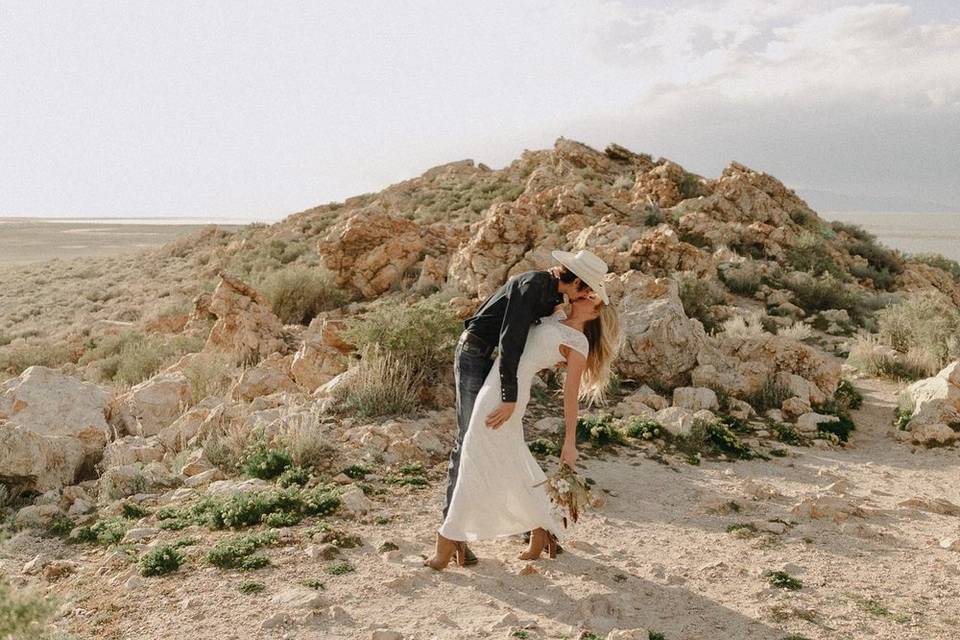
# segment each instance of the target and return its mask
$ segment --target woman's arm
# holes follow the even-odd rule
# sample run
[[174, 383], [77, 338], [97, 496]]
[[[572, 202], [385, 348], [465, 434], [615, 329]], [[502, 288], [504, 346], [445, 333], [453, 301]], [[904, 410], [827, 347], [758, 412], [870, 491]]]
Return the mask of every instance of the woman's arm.
[[586, 361], [585, 357], [574, 349], [562, 345], [560, 353], [565, 353], [567, 359], [566, 376], [564, 386], [564, 413], [565, 429], [564, 440], [560, 458], [562, 462], [574, 469], [578, 454], [576, 447], [576, 428], [579, 415], [579, 392], [581, 377], [585, 367]]

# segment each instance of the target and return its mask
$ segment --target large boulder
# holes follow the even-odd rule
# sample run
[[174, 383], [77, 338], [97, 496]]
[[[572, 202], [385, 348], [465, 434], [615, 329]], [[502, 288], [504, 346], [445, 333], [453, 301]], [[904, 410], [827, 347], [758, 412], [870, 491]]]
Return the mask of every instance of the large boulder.
[[767, 334], [758, 336], [733, 336], [722, 334], [707, 343], [696, 356], [697, 364], [691, 375], [693, 384], [722, 391], [734, 397], [746, 398], [759, 392], [772, 381], [778, 381], [778, 374], [785, 373], [802, 378], [807, 384], [788, 376], [779, 377], [780, 384], [788, 383], [793, 395], [799, 395], [802, 387], [806, 399], [815, 400], [832, 396], [840, 379], [841, 367], [839, 363], [804, 344], [787, 337]]
[[318, 244], [318, 249], [326, 268], [335, 274], [337, 285], [355, 291], [365, 298], [373, 298], [401, 282], [406, 271], [419, 261], [427, 245], [422, 235], [420, 226], [412, 221], [375, 211], [361, 211], [335, 224]]
[[907, 388], [906, 396], [913, 405], [913, 411], [907, 427], [913, 440], [917, 442], [936, 444], [944, 444], [960, 439], [960, 360], [948, 365], [935, 376], [916, 382]]
[[217, 317], [203, 350], [224, 352], [232, 356], [236, 362], [255, 363], [272, 353], [286, 351], [282, 322], [272, 311], [269, 301], [251, 287], [227, 274], [220, 273], [221, 280], [209, 300], [208, 311]]
[[290, 373], [296, 383], [308, 391], [311, 392], [346, 370], [347, 360], [336, 348], [326, 345], [319, 341], [309, 341], [305, 340], [293, 357], [290, 367]]
[[84, 382], [45, 367], [31, 366], [18, 376], [0, 384], [0, 480], [32, 490], [43, 491], [74, 483], [83, 470], [92, 467], [100, 458], [111, 432], [105, 416], [110, 394], [95, 384]]
[[289, 358], [273, 353], [254, 367], [245, 369], [230, 391], [230, 395], [235, 399], [248, 401], [258, 397], [272, 394], [281, 391], [297, 391], [297, 385], [290, 376], [290, 369]]
[[147, 380], [136, 385], [115, 400], [112, 421], [128, 433], [146, 437], [158, 434], [176, 420], [192, 403], [192, 391], [189, 381], [181, 371], [160, 373]]
[[689, 379], [689, 372], [697, 363], [697, 354], [706, 341], [706, 335], [701, 322], [687, 317], [679, 297], [677, 282], [667, 278], [654, 278], [632, 270], [617, 277], [608, 277], [607, 289], [613, 303], [619, 310], [623, 332], [623, 346], [614, 366], [623, 376], [643, 381], [651, 381], [666, 386], [684, 385]]

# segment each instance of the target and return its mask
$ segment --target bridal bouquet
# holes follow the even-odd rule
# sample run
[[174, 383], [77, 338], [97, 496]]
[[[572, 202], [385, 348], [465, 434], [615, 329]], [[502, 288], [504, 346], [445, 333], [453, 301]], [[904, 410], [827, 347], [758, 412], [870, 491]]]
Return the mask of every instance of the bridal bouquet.
[[565, 527], [569, 526], [568, 522], [577, 522], [582, 509], [586, 507], [599, 508], [603, 506], [604, 498], [594, 498], [587, 482], [566, 464], [561, 464], [559, 469], [538, 485], [545, 484], [545, 488], [551, 500], [562, 515], [562, 522]]

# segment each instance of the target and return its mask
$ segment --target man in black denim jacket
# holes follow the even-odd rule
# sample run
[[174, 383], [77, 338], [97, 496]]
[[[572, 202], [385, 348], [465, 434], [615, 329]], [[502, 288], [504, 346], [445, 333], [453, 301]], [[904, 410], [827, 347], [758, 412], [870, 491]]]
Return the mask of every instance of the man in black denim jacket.
[[[472, 317], [467, 319], [455, 353], [455, 376], [458, 431], [448, 464], [448, 483], [443, 513], [445, 519], [457, 481], [461, 447], [478, 394], [493, 364], [493, 350], [498, 347], [500, 355], [501, 404], [485, 419], [488, 427], [499, 427], [512, 415], [517, 397], [517, 368], [531, 324], [539, 324], [541, 318], [552, 314], [558, 305], [563, 304], [565, 295], [571, 302], [592, 294], [592, 289], [565, 266], [556, 266], [547, 271], [528, 271], [512, 277], [489, 298]], [[478, 560], [467, 548], [466, 563], [473, 564]]]

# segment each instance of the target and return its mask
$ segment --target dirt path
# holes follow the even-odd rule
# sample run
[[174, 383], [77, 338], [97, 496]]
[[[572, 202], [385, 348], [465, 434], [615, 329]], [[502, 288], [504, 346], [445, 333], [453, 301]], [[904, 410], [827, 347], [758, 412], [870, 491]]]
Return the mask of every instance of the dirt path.
[[[866, 399], [856, 416], [857, 432], [848, 448], [789, 447], [788, 457], [732, 463], [706, 462], [697, 467], [678, 461], [665, 465], [647, 458], [641, 449], [625, 448], [584, 462], [583, 471], [610, 493], [604, 510], [587, 516], [560, 558], [529, 564], [515, 558], [522, 549], [520, 540], [475, 544], [479, 566], [436, 573], [420, 566], [421, 554], [429, 553], [440, 512], [443, 464], [432, 471], [432, 485], [377, 497], [377, 510], [359, 521], [337, 523], [362, 537], [365, 545], [342, 552], [355, 571], [337, 576], [324, 573], [328, 561], [310, 557], [306, 524], [286, 530], [289, 543], [267, 551], [273, 566], [254, 572], [233, 572], [207, 567], [198, 557], [172, 576], [142, 580], [104, 549], [62, 551], [81, 564], [77, 573], [52, 584], [51, 591], [68, 599], [66, 624], [78, 638], [367, 639], [376, 628], [397, 630], [405, 640], [496, 638], [577, 638], [584, 629], [602, 636], [614, 628], [659, 630], [670, 640], [780, 640], [794, 633], [810, 640], [911, 639], [954, 640], [960, 627], [960, 553], [939, 548], [940, 538], [960, 535], [960, 517], [933, 513], [923, 500], [945, 499], [960, 505], [960, 452], [957, 448], [919, 449], [896, 442], [888, 432], [897, 386], [869, 380], [857, 382]], [[315, 613], [275, 599], [309, 579], [324, 582]], [[57, 553], [55, 542], [21, 539], [8, 546], [0, 570], [13, 574], [40, 544]], [[160, 534], [164, 542], [190, 535], [204, 551], [222, 534], [192, 529]], [[772, 588], [764, 572], [781, 570], [803, 582], [799, 591]], [[806, 500], [837, 517], [811, 518], [794, 508]], [[238, 586], [252, 579], [265, 585], [261, 594], [243, 595]], [[264, 630], [260, 624], [276, 613], [283, 624]], [[377, 553], [383, 541], [394, 542], [399, 550]], [[385, 525], [375, 524], [378, 516], [391, 518]], [[730, 525], [753, 527], [730, 533]]]

